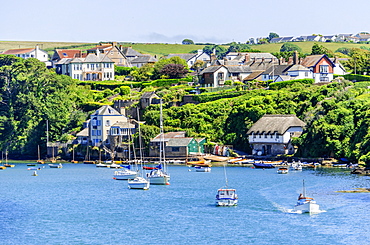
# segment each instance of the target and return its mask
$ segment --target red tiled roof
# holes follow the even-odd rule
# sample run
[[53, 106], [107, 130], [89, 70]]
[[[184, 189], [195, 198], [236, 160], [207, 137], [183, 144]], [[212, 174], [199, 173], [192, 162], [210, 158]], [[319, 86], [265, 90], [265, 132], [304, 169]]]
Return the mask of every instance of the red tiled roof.
[[31, 52], [36, 48], [29, 48], [25, 49], [11, 49], [4, 52], [2, 53], [5, 54], [22, 54]]
[[57, 52], [59, 57], [61, 58], [59, 59], [66, 58], [72, 58], [81, 57], [81, 50], [77, 50], [63, 49], [56, 49], [56, 53]]

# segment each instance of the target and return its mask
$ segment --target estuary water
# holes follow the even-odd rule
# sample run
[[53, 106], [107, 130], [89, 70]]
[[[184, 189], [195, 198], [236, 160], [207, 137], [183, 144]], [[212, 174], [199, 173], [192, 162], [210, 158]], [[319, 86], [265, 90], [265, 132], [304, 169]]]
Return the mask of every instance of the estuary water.
[[[306, 169], [300, 172], [291, 172], [285, 175], [276, 173], [276, 169], [257, 169], [246, 167], [226, 167], [229, 187], [236, 188], [239, 196], [239, 205], [235, 207], [215, 207], [215, 198], [217, 189], [225, 185], [224, 167], [212, 167], [212, 171], [207, 173], [195, 172], [185, 166], [168, 166], [171, 177], [171, 186], [151, 186], [148, 191], [128, 189], [126, 181], [112, 180], [114, 169], [98, 168], [94, 165], [74, 164], [64, 164], [62, 169], [54, 169], [41, 165], [37, 176], [33, 176], [26, 165], [17, 163], [15, 168], [10, 168], [0, 171], [0, 244], [316, 244], [370, 244], [370, 218], [369, 213], [370, 193], [340, 193], [336, 191], [370, 187], [369, 177], [351, 175], [349, 170], [328, 168]], [[298, 196], [302, 191], [302, 182], [304, 178], [307, 195], [315, 198], [321, 209], [327, 211], [314, 215], [290, 213], [289, 210], [294, 208]]]

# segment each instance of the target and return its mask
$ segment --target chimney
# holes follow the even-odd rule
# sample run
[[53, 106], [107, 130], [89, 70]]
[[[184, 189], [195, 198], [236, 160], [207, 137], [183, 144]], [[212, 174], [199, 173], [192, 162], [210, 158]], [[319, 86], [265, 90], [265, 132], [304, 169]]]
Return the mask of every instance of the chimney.
[[299, 58], [298, 53], [297, 51], [294, 51], [293, 56], [293, 65], [299, 64], [298, 63], [298, 56]]
[[212, 63], [217, 60], [217, 58], [215, 54], [211, 54], [211, 63]]
[[117, 46], [117, 42], [115, 41], [113, 42], [112, 43], [113, 48], [114, 47]]
[[250, 61], [250, 57], [249, 53], [246, 53], [245, 56], [245, 63]]
[[224, 64], [225, 65], [229, 64], [228, 63], [228, 61], [226, 57], [223, 58]]
[[203, 50], [202, 49], [198, 49], [197, 54], [198, 52], [198, 56], [199, 55], [203, 53]]

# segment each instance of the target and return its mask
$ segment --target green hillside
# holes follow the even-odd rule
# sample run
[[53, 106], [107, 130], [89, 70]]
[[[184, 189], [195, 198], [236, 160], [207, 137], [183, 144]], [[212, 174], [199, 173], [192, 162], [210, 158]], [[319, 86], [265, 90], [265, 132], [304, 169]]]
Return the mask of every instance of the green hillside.
[[[165, 56], [171, 53], [189, 53], [196, 50], [203, 49], [206, 45], [189, 45], [175, 44], [153, 43], [126, 43], [122, 42], [121, 45], [126, 47], [130, 46], [134, 49], [142, 53], [147, 54], [155, 55], [159, 57]], [[10, 49], [27, 48], [31, 48], [39, 45], [41, 49], [51, 52], [56, 48], [87, 49], [94, 47], [97, 43], [69, 42], [54, 42], [32, 41], [0, 41], [0, 52]], [[370, 48], [370, 44], [342, 43], [338, 43], [330, 42], [332, 43], [310, 42], [294, 42], [294, 44], [300, 47], [304, 53], [310, 54], [314, 43], [318, 43], [323, 46], [334, 52], [339, 48], [345, 47], [348, 48], [359, 48], [363, 46]], [[270, 53], [279, 51], [283, 43], [276, 43], [274, 44], [270, 44], [252, 45], [251, 48]], [[227, 48], [227, 45], [221, 45]]]

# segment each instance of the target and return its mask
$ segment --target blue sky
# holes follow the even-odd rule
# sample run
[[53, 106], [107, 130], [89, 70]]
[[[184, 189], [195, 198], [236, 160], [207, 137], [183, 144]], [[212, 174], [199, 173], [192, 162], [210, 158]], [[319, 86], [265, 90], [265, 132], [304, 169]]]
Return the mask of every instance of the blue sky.
[[102, 41], [180, 43], [185, 38], [189, 38], [196, 42], [226, 43], [234, 41], [243, 43], [251, 38], [266, 37], [271, 31], [283, 36], [295, 36], [317, 34], [327, 35], [343, 33], [357, 33], [363, 31], [370, 32], [370, 16], [367, 12], [370, 6], [370, 2], [366, 0], [312, 0], [308, 1], [296, 0], [223, 0], [189, 0], [185, 1], [167, 0], [139, 0], [135, 1], [119, 0], [64, 0], [60, 1], [50, 0], [1, 0], [0, 26], [0, 40], [27, 41], [97, 42]]

